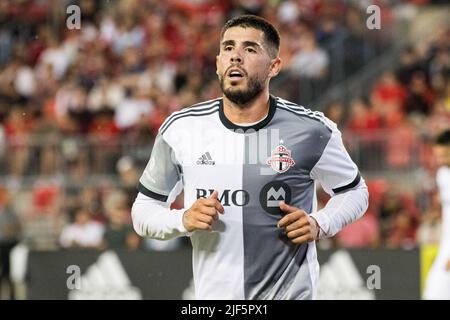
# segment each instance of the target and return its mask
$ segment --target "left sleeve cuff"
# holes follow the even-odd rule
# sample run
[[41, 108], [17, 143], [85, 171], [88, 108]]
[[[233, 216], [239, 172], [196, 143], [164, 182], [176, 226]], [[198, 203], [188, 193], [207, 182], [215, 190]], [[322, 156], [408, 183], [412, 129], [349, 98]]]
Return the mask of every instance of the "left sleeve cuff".
[[311, 214], [310, 216], [315, 219], [320, 229], [319, 237], [318, 238], [320, 239], [328, 237], [328, 236], [330, 225], [329, 217], [326, 214], [323, 210], [323, 209]]

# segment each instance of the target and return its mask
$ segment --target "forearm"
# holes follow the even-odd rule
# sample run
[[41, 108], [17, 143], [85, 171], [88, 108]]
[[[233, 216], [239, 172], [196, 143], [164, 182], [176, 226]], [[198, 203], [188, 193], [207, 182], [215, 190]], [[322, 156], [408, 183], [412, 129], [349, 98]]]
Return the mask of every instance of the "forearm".
[[317, 221], [317, 222], [321, 230], [319, 237], [321, 238], [334, 236], [336, 234], [346, 226], [356, 220], [362, 217], [368, 206], [368, 191], [366, 185], [363, 183], [356, 188], [341, 194], [334, 195], [327, 203], [324, 208], [310, 215]]
[[139, 193], [132, 207], [132, 216], [133, 226], [135, 230], [140, 236], [145, 237], [163, 240], [167, 240], [188, 234], [183, 224], [183, 217], [184, 209], [177, 210], [169, 208], [167, 204], [150, 198], [140, 193]]

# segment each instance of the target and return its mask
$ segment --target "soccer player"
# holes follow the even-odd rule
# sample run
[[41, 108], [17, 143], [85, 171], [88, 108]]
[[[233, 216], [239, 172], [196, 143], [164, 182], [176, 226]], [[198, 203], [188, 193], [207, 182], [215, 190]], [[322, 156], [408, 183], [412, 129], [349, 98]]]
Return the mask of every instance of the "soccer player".
[[429, 272], [423, 297], [426, 299], [431, 299], [436, 300], [441, 299], [450, 300], [450, 130], [446, 130], [438, 135], [433, 148], [433, 152], [437, 163], [440, 166], [436, 175], [436, 180], [440, 196], [442, 211], [442, 221], [441, 238], [438, 253]]
[[[368, 192], [365, 183], [343, 145], [340, 132], [334, 124], [323, 115], [269, 94], [269, 80], [280, 72], [279, 44], [280, 40], [277, 30], [268, 21], [256, 16], [246, 15], [231, 19], [224, 26], [221, 32], [219, 53], [216, 59], [217, 73], [223, 96], [174, 113], [160, 127], [149, 162], [140, 179], [139, 192], [132, 209], [133, 226], [140, 236], [162, 239], [189, 235], [193, 248], [193, 266], [195, 293], [196, 299], [312, 299], [316, 296], [319, 268], [314, 240], [334, 235], [346, 225], [362, 216], [368, 206]], [[322, 210], [316, 211], [315, 180], [333, 197]], [[185, 209], [171, 211], [168, 207], [183, 188]]]

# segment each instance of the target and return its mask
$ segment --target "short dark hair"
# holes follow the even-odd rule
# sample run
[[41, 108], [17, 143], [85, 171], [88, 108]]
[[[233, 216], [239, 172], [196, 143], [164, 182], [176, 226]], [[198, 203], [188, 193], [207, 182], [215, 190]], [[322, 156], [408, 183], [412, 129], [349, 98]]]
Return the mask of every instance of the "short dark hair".
[[442, 132], [436, 137], [435, 142], [436, 145], [445, 146], [450, 146], [450, 129], [447, 129]]
[[269, 22], [263, 18], [258, 16], [252, 15], [241, 15], [231, 19], [226, 22], [221, 31], [220, 38], [222, 39], [226, 30], [232, 27], [253, 28], [264, 32], [264, 39], [267, 45], [269, 54], [273, 59], [278, 56], [280, 44], [280, 37], [278, 32], [276, 28]]

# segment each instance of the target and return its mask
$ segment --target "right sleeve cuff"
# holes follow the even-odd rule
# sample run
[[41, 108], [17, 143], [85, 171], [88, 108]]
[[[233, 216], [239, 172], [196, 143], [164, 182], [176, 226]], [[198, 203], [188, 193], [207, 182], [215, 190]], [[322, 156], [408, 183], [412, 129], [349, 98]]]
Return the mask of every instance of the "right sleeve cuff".
[[171, 210], [170, 214], [172, 214], [174, 219], [173, 221], [176, 228], [182, 235], [190, 237], [192, 233], [187, 231], [183, 223], [183, 216], [186, 209], [182, 208], [184, 209], [175, 209]]

